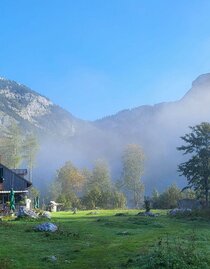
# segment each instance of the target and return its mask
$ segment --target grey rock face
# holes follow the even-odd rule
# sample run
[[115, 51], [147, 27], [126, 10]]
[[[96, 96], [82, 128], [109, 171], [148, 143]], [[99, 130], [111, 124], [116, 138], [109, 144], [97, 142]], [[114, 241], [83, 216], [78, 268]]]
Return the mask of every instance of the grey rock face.
[[10, 124], [11, 120], [15, 120], [24, 130], [35, 131], [39, 134], [52, 134], [66, 137], [66, 136], [70, 137], [74, 136], [78, 125], [84, 125], [72, 115], [70, 113], [56, 105], [50, 100], [46, 97], [41, 95], [27, 87], [14, 81], [9, 80], [0, 78], [0, 126], [5, 128]]

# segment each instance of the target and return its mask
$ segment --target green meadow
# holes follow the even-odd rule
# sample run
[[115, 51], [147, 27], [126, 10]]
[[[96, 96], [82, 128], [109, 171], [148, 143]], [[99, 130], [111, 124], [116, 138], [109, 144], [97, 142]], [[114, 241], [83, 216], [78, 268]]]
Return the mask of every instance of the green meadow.
[[[35, 232], [33, 228], [45, 220], [4, 220], [0, 222], [0, 268], [30, 269], [41, 268], [91, 269], [143, 268], [144, 259], [158, 244], [161, 240], [166, 240], [175, 244], [196, 244], [196, 250], [206, 257], [210, 256], [210, 220], [201, 217], [179, 218], [169, 217], [166, 211], [152, 211], [160, 214], [158, 217], [149, 217], [137, 216], [138, 210], [100, 210], [98, 211], [82, 211], [75, 214], [71, 212], [60, 212], [54, 213], [51, 221], [58, 226], [58, 231], [54, 233], [44, 232]], [[210, 258], [208, 262], [210, 269]]]

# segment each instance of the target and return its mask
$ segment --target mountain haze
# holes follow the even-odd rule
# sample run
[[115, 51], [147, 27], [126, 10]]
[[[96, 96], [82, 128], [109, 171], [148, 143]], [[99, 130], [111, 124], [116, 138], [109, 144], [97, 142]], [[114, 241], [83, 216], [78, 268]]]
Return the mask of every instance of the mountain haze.
[[179, 137], [190, 131], [188, 127], [206, 121], [210, 121], [210, 74], [205, 74], [200, 76], [192, 83], [192, 87], [181, 100], [173, 102], [157, 104], [153, 106], [142, 106], [129, 110], [125, 110], [120, 112], [115, 115], [96, 121], [95, 125], [103, 131], [117, 133], [121, 140], [122, 144], [135, 143], [142, 145], [146, 155], [146, 164], [144, 180], [147, 187], [151, 190], [151, 186], [154, 186], [162, 190], [165, 186], [175, 182], [182, 187], [186, 180], [180, 178], [177, 173], [177, 164], [184, 160], [183, 158], [175, 148], [183, 143]]
[[157, 104], [153, 106], [141, 106], [133, 109], [120, 111], [119, 113], [93, 122], [84, 121], [75, 117], [70, 113], [54, 104], [47, 98], [38, 94], [27, 87], [10, 80], [0, 79], [0, 124], [2, 130], [7, 127], [11, 119], [16, 120], [24, 130], [31, 130], [37, 134], [40, 140], [41, 148], [37, 160], [37, 167], [35, 171], [36, 184], [42, 186], [54, 176], [55, 170], [67, 160], [72, 160], [77, 166], [91, 165], [93, 161], [99, 158], [107, 159], [112, 169], [113, 178], [117, 179], [120, 178], [121, 164], [121, 155], [124, 148], [127, 144], [136, 143], [142, 146], [144, 150], [146, 158], [145, 165], [144, 182], [148, 193], [155, 187], [160, 190], [174, 182], [183, 187], [186, 181], [178, 176], [177, 169], [177, 164], [184, 160], [180, 153], [175, 149], [182, 144], [180, 137], [189, 131], [188, 127], [210, 119], [210, 74], [205, 74], [200, 76], [192, 83], [192, 87], [185, 95], [182, 99], [174, 102]]

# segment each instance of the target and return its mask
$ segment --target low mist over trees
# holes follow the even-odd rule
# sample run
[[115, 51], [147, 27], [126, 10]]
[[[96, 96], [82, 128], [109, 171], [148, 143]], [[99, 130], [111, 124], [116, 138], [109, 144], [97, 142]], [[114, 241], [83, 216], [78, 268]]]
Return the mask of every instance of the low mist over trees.
[[88, 208], [93, 208], [100, 207], [107, 208], [110, 206], [108, 205], [112, 187], [110, 172], [108, 166], [108, 164], [104, 161], [100, 160], [99, 162], [99, 160], [96, 162], [88, 181], [87, 180], [86, 188], [83, 199], [83, 204]]
[[93, 189], [94, 188], [98, 188], [102, 191], [109, 191], [111, 187], [111, 179], [110, 170], [107, 163], [103, 160], [97, 160], [93, 168], [91, 176], [89, 179], [89, 181], [87, 183], [87, 192]]
[[1, 134], [0, 139], [0, 148], [1, 162], [5, 165], [10, 168], [19, 168], [22, 163], [28, 168], [29, 172], [29, 180], [32, 181], [32, 170], [35, 162], [35, 158], [39, 147], [38, 142], [38, 141], [35, 135], [31, 133], [23, 133], [23, 132], [18, 124], [14, 121], [12, 121], [5, 131]]
[[38, 152], [39, 146], [37, 139], [35, 135], [31, 133], [27, 133], [29, 134], [26, 134], [23, 141], [22, 150], [22, 158], [26, 161], [29, 172], [29, 179], [32, 183], [32, 176], [33, 168], [35, 164], [35, 160], [37, 152]]
[[179, 151], [183, 151], [183, 155], [190, 155], [189, 160], [179, 165], [178, 170], [181, 174], [187, 178], [188, 183], [188, 187], [194, 188], [198, 197], [205, 199], [206, 206], [210, 205], [209, 204], [210, 179], [210, 123], [204, 122], [200, 124], [190, 128], [192, 131], [181, 138], [186, 144], [177, 148]]
[[[108, 163], [104, 160], [97, 160], [91, 169], [80, 169], [76, 167], [70, 162], [65, 163], [57, 172], [56, 178], [51, 187], [51, 198], [63, 204], [67, 208], [71, 208], [76, 207], [85, 209], [106, 208], [123, 208], [127, 205], [133, 208], [142, 208], [144, 199], [144, 185], [142, 181], [142, 177], [144, 169], [144, 153], [141, 147], [136, 144], [128, 144], [124, 150], [121, 157], [122, 163], [122, 170], [120, 179], [115, 183], [112, 177]], [[180, 138], [186, 143], [176, 149], [183, 151], [185, 156], [189, 154], [189, 160], [179, 165], [179, 172], [187, 178], [188, 186], [182, 190], [178, 188], [175, 184], [169, 186], [166, 190], [159, 194], [157, 190], [154, 190], [150, 199], [148, 196], [148, 201], [150, 201], [153, 208], [167, 209], [178, 207], [178, 201], [184, 199], [193, 199], [198, 198], [205, 199], [207, 206], [209, 201], [210, 175], [210, 123], [202, 123], [191, 128], [192, 132]]]
[[24, 140], [22, 132], [18, 125], [14, 122], [13, 122], [9, 125], [7, 129], [3, 135], [0, 139], [0, 151], [2, 159], [3, 164], [4, 164], [10, 168], [18, 168], [21, 163], [23, 154], [22, 156], [23, 147], [22, 149], [23, 144], [23, 140]]
[[79, 192], [83, 189], [84, 183], [85, 178], [79, 170], [78, 170], [70, 161], [65, 163], [65, 165], [58, 170], [57, 173], [55, 180], [51, 186], [51, 196], [53, 200], [57, 200], [62, 203], [67, 207], [78, 207], [80, 202], [78, 196]]
[[112, 182], [108, 165], [105, 161], [100, 160], [96, 161], [92, 171], [86, 169], [80, 170], [75, 167], [71, 162], [68, 162], [62, 167], [57, 171], [56, 179], [51, 186], [51, 198], [58, 201], [63, 204], [65, 208], [72, 208], [74, 207], [87, 209], [104, 208], [124, 208], [126, 204], [126, 199], [123, 193], [117, 191], [115, 187]]
[[139, 208], [141, 205], [143, 201], [144, 193], [144, 186], [141, 180], [142, 174], [143, 176], [144, 164], [144, 154], [142, 149], [139, 145], [133, 144], [129, 144], [131, 145], [128, 145], [123, 153], [122, 160], [123, 169], [122, 176], [122, 180], [123, 186], [128, 193], [131, 193], [132, 197], [132, 202], [134, 206], [134, 207]]
[[128, 145], [123, 153], [122, 160], [123, 171], [122, 174], [122, 180], [116, 184], [111, 176], [109, 165], [105, 160], [97, 160], [94, 164], [92, 169], [78, 169], [70, 162], [68, 162], [62, 167], [58, 171], [55, 179], [51, 186], [50, 194], [52, 199], [64, 204], [65, 207], [76, 207], [89, 209], [100, 208], [125, 208], [127, 201], [131, 196], [132, 206], [139, 208], [143, 203], [144, 187], [141, 181], [141, 177], [143, 173], [143, 165], [144, 155], [142, 149], [137, 145]]

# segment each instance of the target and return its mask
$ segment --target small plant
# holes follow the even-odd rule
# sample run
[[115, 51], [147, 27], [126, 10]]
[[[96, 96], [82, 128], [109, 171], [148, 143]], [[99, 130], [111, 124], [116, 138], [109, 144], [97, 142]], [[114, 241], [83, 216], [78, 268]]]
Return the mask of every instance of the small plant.
[[151, 207], [151, 203], [149, 197], [145, 197], [144, 202], [144, 204], [146, 212], [150, 212]]

